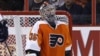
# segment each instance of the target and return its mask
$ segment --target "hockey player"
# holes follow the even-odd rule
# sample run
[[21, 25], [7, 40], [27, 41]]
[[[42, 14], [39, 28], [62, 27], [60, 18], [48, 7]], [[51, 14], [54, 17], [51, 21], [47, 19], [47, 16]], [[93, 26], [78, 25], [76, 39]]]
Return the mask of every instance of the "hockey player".
[[70, 56], [70, 52], [66, 51], [66, 48], [72, 44], [72, 42], [70, 34], [69, 27], [68, 23], [60, 21], [57, 20], [55, 13], [56, 10], [55, 7], [45, 2], [42, 6], [41, 6], [39, 11], [42, 18], [43, 19], [45, 19], [41, 21], [37, 21], [32, 28], [29, 36], [29, 40], [27, 40], [25, 50], [27, 55], [32, 56]]
[[5, 42], [8, 38], [8, 32], [7, 21], [4, 19], [3, 18], [1, 14], [0, 15], [0, 42]]

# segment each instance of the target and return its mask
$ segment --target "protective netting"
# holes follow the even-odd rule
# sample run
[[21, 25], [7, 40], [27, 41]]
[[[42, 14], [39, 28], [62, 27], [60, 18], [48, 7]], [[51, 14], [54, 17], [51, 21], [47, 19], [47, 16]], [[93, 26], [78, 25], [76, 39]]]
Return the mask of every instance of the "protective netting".
[[[7, 22], [9, 32], [9, 36], [7, 40], [7, 43], [11, 52], [13, 56], [18, 54], [16, 54], [16, 47], [17, 49], [16, 45], [17, 46], [16, 42], [16, 38], [19, 38], [15, 36], [16, 35], [15, 26], [14, 22], [15, 18], [21, 22], [17, 24], [20, 24], [20, 26], [19, 26], [21, 30], [20, 33], [22, 38], [21, 42], [22, 40], [22, 45], [23, 46], [19, 47], [23, 49], [23, 55], [25, 56], [25, 52], [24, 54], [25, 49], [23, 48], [25, 48], [25, 44], [26, 40], [25, 39], [29, 37], [27, 36], [29, 33], [30, 29], [34, 24], [36, 21], [41, 20], [41, 17], [38, 15], [3, 15], [3, 17], [6, 21], [7, 19], [8, 24]], [[10, 56], [8, 51], [4, 43], [0, 43], [0, 56]], [[65, 15], [57, 15], [57, 19], [68, 23], [68, 17]], [[19, 18], [16, 18], [17, 17]], [[21, 39], [19, 39], [19, 40], [20, 40]], [[19, 41], [19, 43], [20, 43], [20, 42]], [[19, 51], [20, 51], [20, 50], [19, 49]]]

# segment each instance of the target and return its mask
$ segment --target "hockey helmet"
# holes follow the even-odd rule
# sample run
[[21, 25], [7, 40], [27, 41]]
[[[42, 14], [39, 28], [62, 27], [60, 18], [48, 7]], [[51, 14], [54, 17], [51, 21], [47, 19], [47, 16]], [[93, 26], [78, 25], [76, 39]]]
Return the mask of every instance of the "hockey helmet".
[[39, 11], [41, 16], [43, 17], [41, 18], [49, 19], [53, 18], [54, 19], [53, 17], [55, 17], [56, 8], [52, 5], [48, 4], [50, 3], [44, 2], [42, 6], [41, 6]]

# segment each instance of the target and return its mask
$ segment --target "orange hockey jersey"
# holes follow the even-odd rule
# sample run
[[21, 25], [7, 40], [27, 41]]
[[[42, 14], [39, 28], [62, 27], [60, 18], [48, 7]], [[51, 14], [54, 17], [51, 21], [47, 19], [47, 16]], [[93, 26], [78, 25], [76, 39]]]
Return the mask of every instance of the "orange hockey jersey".
[[56, 21], [56, 28], [52, 28], [47, 22], [48, 21], [37, 21], [34, 25], [31, 31], [30, 37], [31, 36], [34, 42], [35, 41], [37, 40], [38, 47], [40, 47], [40, 56], [65, 56], [65, 50], [68, 46], [72, 44], [71, 35], [70, 37], [69, 27], [67, 23], [59, 21]]

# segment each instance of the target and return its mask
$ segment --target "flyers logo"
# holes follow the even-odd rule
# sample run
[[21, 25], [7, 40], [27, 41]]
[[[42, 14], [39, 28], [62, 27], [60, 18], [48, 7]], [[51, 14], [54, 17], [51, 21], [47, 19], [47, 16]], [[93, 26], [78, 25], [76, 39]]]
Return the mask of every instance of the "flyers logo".
[[62, 35], [52, 34], [50, 34], [50, 36], [49, 43], [51, 47], [56, 47], [56, 45], [60, 45], [59, 46], [63, 45], [64, 39]]

